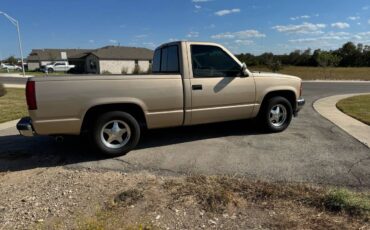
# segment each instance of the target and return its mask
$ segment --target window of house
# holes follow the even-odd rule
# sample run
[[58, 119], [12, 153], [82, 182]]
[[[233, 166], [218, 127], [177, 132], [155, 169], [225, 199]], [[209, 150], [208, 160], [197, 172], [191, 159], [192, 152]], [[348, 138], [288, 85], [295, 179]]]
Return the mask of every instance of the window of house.
[[223, 50], [219, 47], [215, 46], [195, 45], [191, 46], [192, 61], [193, 73], [194, 77], [235, 77], [241, 75], [241, 69], [240, 65]]

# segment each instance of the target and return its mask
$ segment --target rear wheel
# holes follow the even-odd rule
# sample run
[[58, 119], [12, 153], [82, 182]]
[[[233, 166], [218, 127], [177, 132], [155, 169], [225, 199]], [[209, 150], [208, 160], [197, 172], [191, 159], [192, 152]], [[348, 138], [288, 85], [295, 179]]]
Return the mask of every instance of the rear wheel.
[[110, 112], [106, 113], [99, 117], [94, 125], [92, 134], [92, 138], [93, 142], [100, 153], [110, 156], [119, 156], [124, 155], [130, 151], [135, 148], [139, 141], [140, 137], [140, 127], [137, 121], [133, 116], [128, 113], [124, 112], [117, 111], [115, 112]]
[[48, 69], [48, 73], [53, 73], [54, 71], [54, 69], [50, 68]]
[[259, 117], [266, 131], [271, 132], [281, 132], [285, 130], [290, 125], [293, 115], [293, 111], [291, 103], [287, 99], [283, 97], [275, 97], [268, 99], [264, 104], [260, 113]]

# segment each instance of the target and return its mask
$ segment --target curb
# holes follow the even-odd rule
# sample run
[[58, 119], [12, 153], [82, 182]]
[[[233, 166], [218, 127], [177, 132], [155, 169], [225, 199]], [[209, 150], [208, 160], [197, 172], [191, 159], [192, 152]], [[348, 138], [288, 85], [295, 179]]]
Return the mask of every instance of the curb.
[[26, 85], [24, 84], [4, 84], [2, 85], [6, 88], [10, 88], [25, 89], [26, 87]]
[[339, 95], [323, 98], [316, 101], [313, 105], [314, 109], [321, 115], [327, 119], [363, 144], [370, 148], [370, 126], [367, 125], [349, 116], [337, 109], [336, 105], [340, 100], [348, 98], [354, 96], [363, 95], [367, 95], [370, 93], [363, 93], [359, 94], [351, 94]]
[[11, 128], [16, 127], [17, 124], [20, 119], [16, 119], [18, 120], [15, 120], [3, 123], [0, 123], [0, 131], [1, 131]]

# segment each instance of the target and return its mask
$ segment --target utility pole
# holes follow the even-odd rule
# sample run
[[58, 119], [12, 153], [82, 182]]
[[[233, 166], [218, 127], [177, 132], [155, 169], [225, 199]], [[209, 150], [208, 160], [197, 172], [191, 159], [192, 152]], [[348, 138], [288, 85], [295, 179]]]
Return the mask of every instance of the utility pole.
[[1, 11], [0, 10], [0, 15], [2, 15], [6, 17], [15, 27], [16, 25], [18, 35], [19, 49], [20, 49], [21, 59], [22, 69], [23, 75], [25, 78], [25, 73], [24, 62], [22, 46], [21, 42], [21, 38], [19, 26], [19, 22], [18, 21], [7, 14]]

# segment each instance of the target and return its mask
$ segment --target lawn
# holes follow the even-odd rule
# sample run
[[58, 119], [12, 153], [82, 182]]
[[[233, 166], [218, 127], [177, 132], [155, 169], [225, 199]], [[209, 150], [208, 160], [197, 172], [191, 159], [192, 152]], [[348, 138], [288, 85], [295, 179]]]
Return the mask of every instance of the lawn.
[[5, 96], [0, 97], [0, 123], [1, 123], [13, 120], [18, 119], [28, 114], [27, 109], [25, 97], [25, 90], [23, 89], [6, 89], [7, 93]]
[[342, 100], [341, 101], [337, 103], [337, 108], [348, 115], [366, 124], [370, 125], [370, 94], [368, 95], [364, 95], [352, 97]]
[[[325, 69], [317, 67], [303, 67], [289, 66], [285, 66], [279, 73], [291, 75], [300, 77], [304, 80], [363, 80], [370, 81], [370, 67], [356, 68], [349, 67], [347, 68], [338, 67], [332, 68], [327, 68]], [[265, 71], [272, 72], [263, 66], [259, 67], [260, 66], [254, 66], [249, 69], [253, 71]]]

